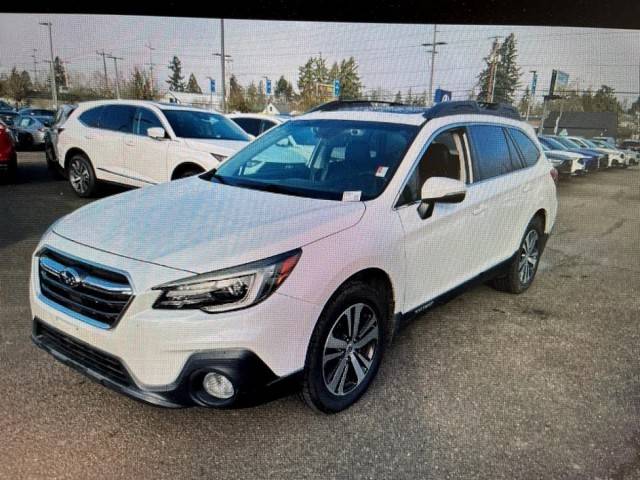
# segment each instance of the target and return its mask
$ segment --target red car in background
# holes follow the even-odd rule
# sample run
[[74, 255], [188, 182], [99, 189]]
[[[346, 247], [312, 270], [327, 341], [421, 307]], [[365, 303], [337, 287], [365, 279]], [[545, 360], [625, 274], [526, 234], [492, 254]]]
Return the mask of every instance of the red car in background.
[[0, 178], [11, 181], [15, 179], [17, 168], [17, 157], [13, 137], [8, 127], [4, 123], [0, 121]]

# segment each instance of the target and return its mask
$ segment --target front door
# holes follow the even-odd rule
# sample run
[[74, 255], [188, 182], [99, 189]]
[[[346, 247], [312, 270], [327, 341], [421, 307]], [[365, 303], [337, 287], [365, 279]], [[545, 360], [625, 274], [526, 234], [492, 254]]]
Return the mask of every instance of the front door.
[[132, 134], [126, 136], [124, 140], [124, 152], [123, 173], [128, 176], [139, 186], [143, 186], [163, 182], [168, 179], [167, 164], [167, 153], [170, 139], [155, 139], [148, 136], [147, 132], [148, 128], [158, 127], [165, 128], [155, 113], [148, 108], [140, 107], [136, 110]]

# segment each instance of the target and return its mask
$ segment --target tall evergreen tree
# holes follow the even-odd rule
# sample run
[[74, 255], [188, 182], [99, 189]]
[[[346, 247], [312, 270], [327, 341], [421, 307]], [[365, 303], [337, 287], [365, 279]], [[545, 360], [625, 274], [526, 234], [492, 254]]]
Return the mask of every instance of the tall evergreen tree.
[[169, 91], [183, 92], [185, 90], [184, 77], [182, 74], [182, 67], [180, 59], [174, 55], [168, 67], [171, 72], [170, 76], [165, 82], [169, 85]]
[[195, 73], [191, 73], [188, 80], [185, 91], [189, 93], [191, 93], [202, 94], [202, 91], [200, 87], [194, 74]]
[[228, 107], [230, 111], [249, 112], [248, 107], [245, 99], [245, 95], [244, 88], [240, 84], [234, 74], [230, 76], [229, 86]]
[[329, 97], [326, 92], [325, 84], [329, 83], [329, 71], [326, 65], [326, 60], [321, 57], [310, 57], [304, 65], [299, 67], [298, 88], [300, 92], [300, 109], [305, 110], [327, 100]]
[[496, 52], [498, 58], [495, 70], [495, 84], [493, 88], [494, 93], [493, 102], [513, 103], [516, 91], [519, 85], [519, 80], [521, 75], [521, 71], [517, 64], [517, 47], [515, 34], [511, 33], [501, 44], [495, 39], [491, 51], [484, 59], [486, 66], [480, 73], [478, 77], [478, 85], [479, 89], [478, 100], [489, 101], [491, 98], [491, 85], [490, 81], [491, 75], [492, 63], [494, 59], [494, 52]]
[[277, 80], [274, 91], [274, 95], [278, 100], [290, 102], [293, 98], [293, 85], [286, 80], [284, 76], [282, 76]]
[[399, 89], [394, 98], [394, 102], [399, 103], [403, 103], [402, 93]]
[[339, 80], [340, 84], [340, 99], [345, 99], [349, 100], [361, 98], [362, 93], [362, 84], [358, 72], [358, 65], [352, 55], [348, 60], [343, 59], [340, 63], [340, 65], [334, 64], [337, 68], [335, 72], [333, 72], [334, 68], [330, 74], [330, 81]]
[[68, 88], [67, 81], [67, 75], [66, 70], [64, 66], [64, 63], [57, 55], [54, 59], [54, 73], [56, 82], [56, 86], [58, 91], [62, 88]]

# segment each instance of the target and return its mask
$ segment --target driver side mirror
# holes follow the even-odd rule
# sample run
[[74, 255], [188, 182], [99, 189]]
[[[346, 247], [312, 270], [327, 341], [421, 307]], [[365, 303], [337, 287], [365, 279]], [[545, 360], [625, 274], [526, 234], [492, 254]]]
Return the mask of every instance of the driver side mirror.
[[147, 129], [147, 135], [152, 138], [156, 140], [161, 140], [165, 138], [166, 137], [166, 133], [164, 128], [160, 127], [153, 127]]
[[458, 180], [446, 177], [431, 177], [426, 180], [421, 189], [421, 203], [417, 210], [422, 219], [429, 218], [432, 214], [436, 203], [459, 203], [463, 201], [466, 195], [466, 188], [464, 183]]

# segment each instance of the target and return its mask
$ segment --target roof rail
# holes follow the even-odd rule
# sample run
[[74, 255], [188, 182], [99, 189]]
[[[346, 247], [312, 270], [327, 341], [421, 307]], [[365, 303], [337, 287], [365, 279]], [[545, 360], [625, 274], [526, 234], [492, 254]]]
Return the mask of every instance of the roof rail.
[[304, 113], [324, 111], [335, 111], [354, 108], [374, 108], [378, 106], [381, 107], [409, 107], [405, 104], [396, 102], [372, 100], [333, 100], [325, 103], [311, 109]]
[[424, 117], [428, 120], [441, 117], [459, 114], [477, 114], [492, 115], [521, 120], [520, 112], [513, 106], [508, 104], [498, 103], [480, 102], [471, 100], [465, 101], [451, 101], [439, 103], [430, 108], [424, 113]]

